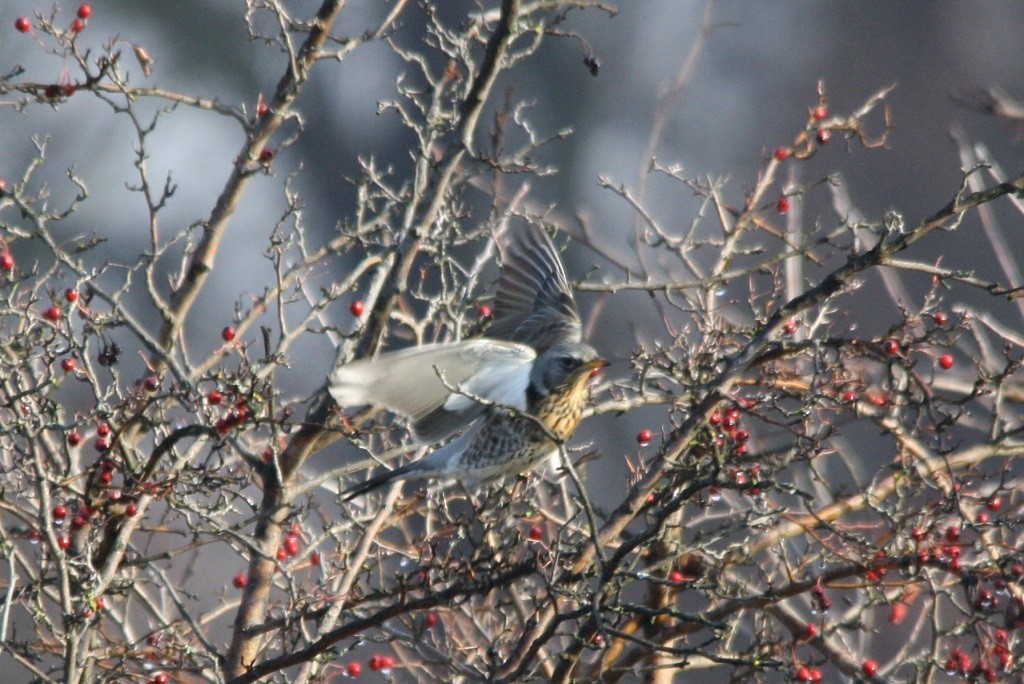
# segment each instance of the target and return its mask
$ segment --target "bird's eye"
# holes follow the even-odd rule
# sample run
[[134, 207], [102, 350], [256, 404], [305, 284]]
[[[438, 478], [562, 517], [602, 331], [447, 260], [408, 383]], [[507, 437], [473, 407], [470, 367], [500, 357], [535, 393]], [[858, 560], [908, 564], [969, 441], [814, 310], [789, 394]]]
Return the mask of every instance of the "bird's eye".
[[575, 359], [571, 357], [562, 357], [560, 360], [562, 366], [566, 369], [571, 369], [575, 367], [576, 363]]

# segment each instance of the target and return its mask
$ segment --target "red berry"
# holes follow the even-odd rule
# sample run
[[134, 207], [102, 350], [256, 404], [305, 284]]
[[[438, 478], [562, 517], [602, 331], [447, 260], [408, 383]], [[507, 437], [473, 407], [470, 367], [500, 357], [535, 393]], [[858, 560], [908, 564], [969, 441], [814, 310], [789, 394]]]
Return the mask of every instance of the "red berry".
[[805, 666], [801, 666], [796, 669], [795, 677], [798, 682], [811, 682], [811, 672], [809, 668]]
[[939, 311], [934, 314], [933, 318], [935, 323], [940, 326], [945, 326], [948, 322], [948, 316], [944, 311]]
[[67, 515], [68, 511], [65, 505], [61, 504], [57, 504], [53, 509], [52, 513], [54, 518], [58, 520], [63, 520]]
[[350, 305], [350, 311], [352, 315], [358, 317], [362, 315], [364, 311], [365, 307], [363, 300], [354, 300]]
[[843, 392], [843, 401], [846, 403], [853, 403], [856, 399], [856, 393], [853, 389], [848, 389]]
[[822, 128], [817, 131], [816, 137], [819, 143], [824, 145], [830, 141], [831, 135], [830, 130], [826, 128]]
[[356, 677], [360, 676], [362, 669], [361, 663], [355, 661], [348, 663], [347, 668], [346, 668], [348, 676], [352, 677]]
[[97, 427], [97, 434], [101, 436], [105, 436], [110, 434], [111, 430], [109, 424], [105, 423], [100, 423]]
[[636, 439], [641, 446], [645, 446], [649, 444], [653, 438], [653, 434], [651, 430], [644, 428], [638, 432]]
[[[113, 473], [108, 471], [100, 473], [99, 478], [100, 482], [105, 485], [109, 485], [113, 479]], [[99, 444], [100, 441], [106, 441], [101, 438], [97, 440], [97, 449], [101, 451], [105, 451], [107, 447], [105, 446], [101, 448]]]
[[537, 541], [541, 540], [543, 537], [543, 530], [540, 525], [533, 525], [528, 532], [528, 537], [530, 540]]
[[86, 23], [82, 18], [76, 18], [72, 23], [70, 27], [71, 33], [77, 34], [84, 30]]
[[783, 161], [788, 158], [789, 152], [786, 148], [782, 147], [777, 147], [774, 152], [774, 157], [779, 161]]
[[154, 392], [158, 390], [160, 385], [159, 379], [155, 376], [148, 376], [144, 382], [144, 386], [146, 390], [150, 392]]
[[370, 669], [374, 671], [380, 671], [383, 667], [383, 657], [378, 654], [374, 654], [369, 658], [368, 663]]
[[811, 623], [808, 623], [804, 631], [804, 636], [808, 639], [812, 639], [816, 637], [818, 633], [818, 630], [815, 624]]
[[256, 111], [257, 116], [261, 118], [265, 116], [269, 113], [269, 106], [264, 101], [260, 100], [257, 104]]
[[125, 508], [125, 515], [128, 517], [133, 517], [138, 514], [138, 509], [137, 504], [133, 503], [128, 503]]
[[424, 624], [425, 628], [429, 629], [435, 627], [438, 621], [438, 614], [435, 612], [428, 612], [424, 618]]
[[898, 341], [891, 338], [884, 341], [883, 348], [886, 354], [891, 355], [896, 355], [900, 350], [900, 346]]
[[221, 333], [222, 338], [227, 342], [231, 342], [235, 338], [236, 332], [235, 328], [232, 326], [226, 326]]
[[45, 310], [44, 315], [47, 319], [55, 322], [60, 320], [62, 316], [61, 310], [56, 306], [51, 306]]
[[31, 28], [31, 23], [29, 18], [25, 16], [21, 16], [16, 19], [15, 23], [15, 27], [17, 31], [24, 33], [28, 32]]
[[493, 313], [491, 306], [487, 304], [480, 304], [477, 308], [477, 313], [478, 317], [482, 319], [491, 317]]
[[0, 254], [0, 269], [9, 271], [13, 269], [15, 264], [14, 258], [9, 252], [5, 251]]
[[862, 664], [862, 670], [867, 676], [872, 677], [876, 675], [878, 671], [878, 663], [872, 659], [867, 659]]
[[57, 538], [57, 543], [59, 548], [63, 550], [67, 550], [71, 545], [71, 540], [70, 536], [66, 535], [62, 535]]
[[811, 678], [811, 682], [814, 683], [822, 682], [823, 678], [823, 675], [820, 669], [816, 668], [812, 668], [810, 672]]
[[908, 612], [908, 607], [906, 603], [900, 601], [891, 605], [889, 617], [889, 622], [894, 625], [902, 623], [906, 617]]
[[275, 150], [270, 147], [264, 147], [260, 152], [258, 157], [258, 161], [262, 164], [269, 164], [273, 159], [275, 155]]
[[787, 213], [791, 209], [791, 204], [789, 198], [785, 197], [780, 197], [777, 202], [776, 207], [778, 213], [783, 214]]
[[950, 353], [946, 353], [941, 355], [939, 359], [939, 364], [941, 368], [947, 370], [953, 367], [954, 363], [954, 357]]
[[81, 443], [82, 439], [81, 433], [78, 430], [74, 429], [68, 434], [67, 439], [68, 443], [72, 446], [76, 446]]
[[321, 563], [321, 557], [319, 551], [312, 551], [310, 555], [310, 563], [315, 566], [319, 566]]
[[92, 12], [92, 7], [88, 3], [84, 3], [79, 6], [77, 12], [77, 16], [82, 19], [87, 19], [91, 16]]
[[280, 546], [276, 553], [276, 559], [280, 562], [284, 562], [288, 557], [287, 551], [284, 546]]
[[[101, 452], [106, 451], [109, 447], [109, 443], [107, 439], [103, 437], [98, 437], [95, 441], [94, 445], [96, 450]], [[104, 473], [105, 475], [109, 475], [109, 473]]]
[[381, 657], [381, 669], [386, 671], [395, 668], [395, 661], [393, 657], [389, 655], [385, 655]]
[[709, 418], [709, 423], [716, 426], [721, 424], [723, 420], [723, 416], [722, 416], [721, 412], [716, 410], [711, 415]]
[[678, 570], [672, 570], [669, 574], [668, 580], [672, 582], [677, 584], [682, 583], [685, 579], [683, 573]]
[[959, 525], [952, 525], [946, 529], [945, 536], [948, 542], [955, 542], [959, 539], [961, 531]]
[[992, 511], [1000, 511], [1002, 504], [1002, 499], [998, 496], [992, 496], [986, 503], [987, 508]]
[[74, 302], [78, 300], [79, 296], [79, 291], [74, 288], [68, 288], [64, 294], [66, 301], [70, 302]]
[[61, 361], [61, 366], [64, 371], [69, 373], [75, 370], [76, 364], [76, 360], [73, 358], [66, 358]]
[[818, 121], [824, 120], [828, 115], [828, 108], [824, 105], [820, 105], [814, 109], [812, 114], [814, 119]]
[[223, 398], [222, 392], [218, 390], [212, 390], [207, 394], [207, 399], [210, 404], [216, 405], [220, 404]]
[[785, 322], [783, 329], [784, 335], [788, 336], [792, 336], [797, 331], [799, 323], [794, 319], [790, 319]]
[[300, 538], [289, 534], [285, 539], [284, 546], [285, 550], [289, 556], [297, 556], [300, 550]]
[[243, 588], [247, 585], [248, 581], [248, 576], [244, 573], [240, 572], [233, 578], [232, 582], [233, 586], [237, 588]]
[[976, 517], [976, 522], [983, 524], [989, 522], [989, 516], [988, 512], [984, 511], [980, 511]]
[[165, 673], [156, 673], [151, 679], [151, 684], [169, 684], [170, 680], [168, 675]]

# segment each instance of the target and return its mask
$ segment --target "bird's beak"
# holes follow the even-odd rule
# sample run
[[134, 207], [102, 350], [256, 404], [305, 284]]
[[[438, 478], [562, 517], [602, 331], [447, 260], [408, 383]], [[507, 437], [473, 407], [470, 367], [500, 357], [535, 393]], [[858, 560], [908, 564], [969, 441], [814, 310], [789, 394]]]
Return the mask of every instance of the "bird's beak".
[[597, 370], [604, 367], [611, 365], [610, 362], [603, 358], [595, 358], [585, 364], [585, 368], [590, 371]]

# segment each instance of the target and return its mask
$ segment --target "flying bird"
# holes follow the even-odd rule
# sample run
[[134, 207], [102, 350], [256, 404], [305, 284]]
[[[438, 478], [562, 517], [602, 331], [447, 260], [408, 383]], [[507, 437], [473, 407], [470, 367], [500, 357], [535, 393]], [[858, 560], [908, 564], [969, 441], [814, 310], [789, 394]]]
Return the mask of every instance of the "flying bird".
[[453, 479], [467, 486], [526, 471], [558, 452], [559, 446], [575, 432], [588, 400], [587, 381], [594, 371], [609, 364], [590, 346], [582, 342], [582, 322], [558, 253], [542, 226], [513, 227], [509, 221], [495, 236], [501, 257], [499, 282], [494, 304], [494, 318], [485, 338], [426, 345], [395, 351], [340, 366], [329, 376], [328, 389], [338, 406], [380, 405], [409, 418], [413, 435], [424, 444], [437, 443], [457, 434], [453, 440], [414, 462], [376, 476], [341, 493], [346, 501], [399, 479]]

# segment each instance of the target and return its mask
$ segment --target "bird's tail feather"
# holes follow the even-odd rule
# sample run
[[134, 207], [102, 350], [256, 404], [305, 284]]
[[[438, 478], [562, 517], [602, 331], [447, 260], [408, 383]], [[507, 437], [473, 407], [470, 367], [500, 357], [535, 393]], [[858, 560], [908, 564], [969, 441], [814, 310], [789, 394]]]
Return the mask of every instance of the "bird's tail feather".
[[351, 487], [341, 492], [342, 502], [347, 502], [357, 497], [387, 485], [394, 481], [422, 477], [429, 477], [435, 469], [436, 458], [431, 458], [434, 454], [432, 453], [421, 459], [383, 473]]
[[376, 476], [345, 490], [341, 493], [343, 503], [349, 501], [359, 496], [379, 488], [396, 480], [417, 478], [452, 477], [459, 479], [466, 474], [457, 472], [456, 467], [460, 456], [474, 437], [480, 427], [472, 428], [444, 446], [437, 449], [420, 459]]
[[346, 502], [384, 486], [398, 479], [404, 479], [408, 472], [409, 466], [415, 464], [410, 464], [400, 468], [383, 473], [351, 487], [341, 492], [342, 501]]

